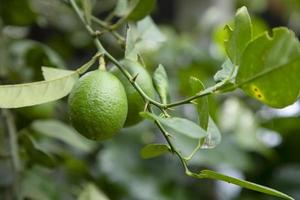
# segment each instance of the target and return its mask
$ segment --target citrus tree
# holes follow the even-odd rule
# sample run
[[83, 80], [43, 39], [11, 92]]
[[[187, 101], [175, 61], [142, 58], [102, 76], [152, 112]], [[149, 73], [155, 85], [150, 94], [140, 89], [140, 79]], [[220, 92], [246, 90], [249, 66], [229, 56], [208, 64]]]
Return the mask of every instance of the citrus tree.
[[[50, 168], [57, 165], [59, 159], [70, 156], [66, 153], [54, 156], [40, 148], [35, 140], [41, 136], [33, 136], [30, 130], [52, 137], [59, 138], [68, 143], [73, 139], [72, 145], [83, 151], [99, 151], [99, 146], [107, 140], [114, 140], [123, 128], [139, 124], [146, 119], [159, 129], [163, 140], [147, 144], [141, 149], [140, 154], [144, 160], [167, 154], [176, 157], [179, 161], [178, 166], [186, 175], [195, 179], [210, 179], [223, 181], [248, 189], [285, 199], [294, 198], [274, 189], [244, 180], [236, 178], [208, 169], [194, 170], [191, 163], [201, 151], [214, 151], [215, 147], [222, 143], [221, 136], [222, 129], [218, 128], [210, 113], [209, 104], [215, 104], [210, 96], [232, 95], [236, 90], [272, 108], [285, 108], [298, 100], [300, 89], [300, 44], [292, 31], [285, 27], [276, 27], [269, 31], [263, 30], [259, 33], [253, 33], [256, 28], [250, 17], [246, 7], [241, 7], [223, 29], [220, 47], [225, 56], [219, 70], [214, 75], [214, 84], [205, 85], [197, 74], [188, 75], [185, 88], [189, 96], [180, 100], [172, 100], [173, 82], [169, 80], [167, 71], [161, 63], [150, 73], [151, 67], [143, 55], [145, 49], [164, 44], [166, 37], [155, 24], [149, 15], [156, 5], [155, 0], [116, 1], [105, 20], [94, 15], [94, 4], [89, 0], [67, 0], [59, 2], [76, 14], [73, 18], [81, 24], [81, 28], [89, 34], [79, 39], [93, 40], [95, 54], [86, 59], [86, 63], [74, 70], [65, 69], [64, 64], [52, 49], [41, 43], [30, 41], [21, 41], [13, 47], [15, 55], [28, 56], [28, 63], [20, 63], [30, 66], [30, 60], [41, 60], [38, 64], [32, 61], [30, 76], [38, 77], [40, 68], [44, 80], [28, 83], [0, 85], [0, 105], [4, 118], [14, 174], [13, 196], [20, 199], [25, 196], [22, 183], [23, 169], [37, 163]], [[66, 123], [51, 121], [34, 121], [29, 129], [25, 127], [34, 119], [53, 118], [53, 109], [56, 101], [68, 96], [68, 122], [79, 132], [70, 131]], [[88, 184], [83, 192], [79, 195], [79, 199], [91, 199], [90, 195], [95, 195], [95, 199], [107, 199], [94, 185]], [[178, 114], [175, 110], [188, 104], [197, 110], [197, 121]], [[105, 36], [117, 42], [122, 56], [116, 55], [108, 49], [110, 44]], [[76, 167], [89, 177], [87, 166], [81, 167], [81, 162], [74, 160], [75, 164], [69, 166]], [[28, 118], [24, 125], [15, 118], [22, 115]], [[90, 70], [95, 64], [98, 69]]]

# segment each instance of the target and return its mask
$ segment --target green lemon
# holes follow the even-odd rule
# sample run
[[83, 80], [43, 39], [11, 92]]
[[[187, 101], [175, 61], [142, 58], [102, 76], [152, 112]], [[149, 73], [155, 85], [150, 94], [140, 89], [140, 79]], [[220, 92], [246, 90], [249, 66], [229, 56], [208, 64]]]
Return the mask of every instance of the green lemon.
[[120, 81], [112, 74], [106, 71], [101, 70], [97, 70], [88, 73], [81, 77], [72, 90], [70, 94], [68, 103], [69, 105], [69, 114], [71, 122], [78, 132], [87, 138], [94, 140], [102, 140], [110, 138], [116, 134], [123, 126], [127, 115], [127, 100], [124, 88]]
[[[142, 98], [139, 94], [124, 75], [122, 74], [120, 70], [115, 67], [114, 66], [111, 70], [112, 73], [117, 76], [124, 86], [127, 95], [128, 105], [128, 113], [127, 118], [125, 124], [125, 126], [131, 126], [138, 123], [138, 122], [142, 121], [142, 117], [140, 117], [139, 112], [143, 111], [145, 104], [145, 103]], [[145, 68], [140, 65], [139, 63], [126, 59], [122, 61], [121, 62], [121, 63], [129, 73], [133, 76], [138, 75], [136, 79], [136, 82], [147, 95], [152, 98], [154, 97], [154, 89], [151, 76], [150, 75]]]
[[42, 119], [51, 118], [54, 116], [55, 110], [56, 102], [50, 102], [48, 103], [25, 107], [15, 109], [15, 111], [23, 117], [30, 120], [37, 119]]

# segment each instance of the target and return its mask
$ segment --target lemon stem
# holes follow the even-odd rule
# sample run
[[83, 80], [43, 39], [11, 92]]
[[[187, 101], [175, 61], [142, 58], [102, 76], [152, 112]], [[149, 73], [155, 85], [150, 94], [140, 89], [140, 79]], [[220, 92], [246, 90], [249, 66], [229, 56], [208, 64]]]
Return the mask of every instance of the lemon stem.
[[106, 70], [106, 65], [105, 60], [103, 56], [100, 56], [99, 59], [99, 70], [107, 71]]

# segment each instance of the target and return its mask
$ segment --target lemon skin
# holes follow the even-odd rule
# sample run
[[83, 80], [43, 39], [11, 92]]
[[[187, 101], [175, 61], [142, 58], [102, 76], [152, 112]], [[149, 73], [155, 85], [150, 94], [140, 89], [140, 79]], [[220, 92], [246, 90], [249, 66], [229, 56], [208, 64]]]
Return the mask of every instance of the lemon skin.
[[127, 114], [127, 97], [123, 86], [117, 78], [109, 72], [101, 70], [96, 70], [83, 75], [75, 85], [71, 92], [68, 100], [70, 120], [76, 130], [85, 137], [92, 140], [99, 140], [97, 141], [108, 139], [112, 137], [119, 132], [119, 131], [123, 126], [125, 122]]

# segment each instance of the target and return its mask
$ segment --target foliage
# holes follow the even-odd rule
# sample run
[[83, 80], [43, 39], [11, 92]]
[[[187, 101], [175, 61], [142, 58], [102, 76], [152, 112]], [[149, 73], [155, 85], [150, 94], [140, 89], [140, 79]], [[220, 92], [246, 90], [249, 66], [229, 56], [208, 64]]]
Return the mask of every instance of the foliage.
[[[8, 160], [12, 160], [12, 168], [6, 181], [0, 182], [4, 192], [10, 191], [11, 198], [56, 199], [68, 198], [89, 199], [122, 199], [126, 198], [145, 199], [187, 199], [197, 198], [198, 193], [190, 190], [187, 184], [176, 191], [170, 187], [171, 182], [191, 181], [187, 178], [218, 180], [234, 184], [245, 188], [285, 199], [294, 198], [271, 188], [202, 168], [217, 168], [225, 164], [251, 174], [252, 166], [249, 152], [255, 152], [266, 159], [272, 159], [275, 151], [256, 138], [259, 133], [270, 134], [270, 128], [267, 122], [260, 127], [252, 110], [262, 111], [261, 104], [274, 108], [283, 108], [295, 103], [299, 97], [300, 85], [298, 78], [300, 71], [300, 44], [294, 33], [286, 27], [275, 28], [262, 31], [256, 26], [257, 22], [251, 18], [246, 7], [239, 8], [232, 22], [227, 24], [221, 34], [224, 38], [223, 51], [218, 59], [200, 52], [194, 45], [195, 41], [184, 40], [169, 30], [165, 31], [156, 25], [150, 15], [156, 6], [156, 0], [120, 0], [115, 3], [101, 1], [100, 5], [107, 5], [98, 10], [99, 2], [90, 0], [74, 1], [57, 0], [51, 6], [40, 0], [23, 1], [24, 5], [16, 6], [16, 1], [5, 2], [7, 9], [0, 8], [0, 58], [18, 58], [9, 60], [0, 60], [0, 81], [0, 104], [3, 119], [0, 124], [1, 143], [9, 148], [0, 148], [0, 172], [7, 171], [5, 167]], [[103, 70], [113, 65], [125, 87], [128, 99], [134, 93], [134, 101], [141, 100], [134, 107], [135, 113], [148, 120], [138, 125], [124, 130], [110, 141], [101, 143], [91, 142], [82, 137], [68, 125], [65, 96], [69, 94], [81, 76], [91, 69], [99, 60], [98, 69]], [[51, 21], [52, 16], [46, 17], [41, 11], [46, 8], [53, 9], [57, 14], [68, 16], [68, 27], [63, 27], [63, 22], [56, 27], [65, 35], [43, 43], [32, 41], [23, 36], [13, 37], [13, 31], [7, 33], [8, 26], [15, 26], [17, 30], [36, 25], [43, 26], [43, 19], [55, 27], [58, 22]], [[94, 126], [100, 126], [96, 118], [103, 117], [104, 113], [111, 112], [117, 117], [120, 113], [109, 105], [100, 104], [84, 111], [86, 105], [91, 106], [90, 100], [91, 95], [84, 94], [84, 100], [78, 109], [83, 109], [81, 115], [77, 117], [74, 127], [85, 125], [79, 132], [93, 134]], [[59, 47], [72, 54], [80, 46], [85, 53], [80, 59], [84, 58], [87, 62], [74, 70], [66, 69], [59, 54], [46, 44], [55, 47], [59, 42], [54, 42], [57, 38], [73, 38], [83, 39], [80, 44], [73, 44], [69, 41]], [[29, 106], [38, 106], [61, 99], [58, 103], [57, 119], [42, 119], [37, 115], [26, 119], [17, 110]], [[142, 70], [153, 71], [152, 79], [147, 77], [148, 82], [153, 82], [157, 97], [145, 89], [141, 72], [127, 67], [126, 62], [138, 63]], [[218, 105], [224, 113], [231, 113], [218, 121]], [[178, 98], [178, 87], [188, 96], [180, 100], [173, 100]], [[105, 133], [113, 122], [106, 119], [107, 126], [101, 128]], [[186, 177], [180, 176], [178, 165], [182, 165]], [[88, 32], [79, 37], [74, 35], [84, 28]], [[135, 157], [139, 148], [141, 158], [152, 160], [141, 161]], [[160, 132], [160, 137], [155, 137], [148, 132]], [[98, 112], [86, 120], [83, 115]], [[242, 96], [246, 105], [233, 96]], [[185, 77], [183, 81], [177, 86], [178, 77]], [[157, 176], [165, 177], [166, 181], [156, 180]], [[47, 182], [40, 177], [51, 176]], [[260, 183], [271, 185], [257, 177]], [[13, 81], [30, 83], [12, 84]], [[1, 45], [10, 47], [3, 51]], [[169, 57], [169, 63], [164, 61], [164, 57]], [[42, 73], [44, 80], [38, 80]], [[202, 66], [210, 66], [203, 71]], [[71, 110], [75, 109], [76, 105], [71, 105]], [[130, 135], [129, 131], [139, 133]], [[102, 20], [103, 13], [108, 15]], [[222, 66], [218, 72], [216, 66]], [[105, 87], [112, 86], [106, 82]], [[234, 121], [229, 119], [235, 115]], [[172, 161], [164, 163], [168, 158]], [[225, 101], [219, 101], [220, 96]], [[241, 91], [248, 96], [241, 95]], [[167, 155], [174, 155], [175, 159]]]

